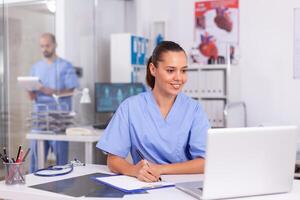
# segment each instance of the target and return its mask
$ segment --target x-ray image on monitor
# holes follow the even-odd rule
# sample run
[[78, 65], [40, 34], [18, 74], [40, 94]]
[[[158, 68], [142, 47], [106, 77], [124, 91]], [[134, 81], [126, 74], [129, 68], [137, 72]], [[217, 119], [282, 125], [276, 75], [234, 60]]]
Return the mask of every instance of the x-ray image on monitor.
[[140, 93], [145, 91], [145, 86], [141, 83], [95, 83], [95, 96], [96, 108], [96, 112], [100, 113], [109, 112], [115, 112], [122, 101], [131, 96], [136, 95]]

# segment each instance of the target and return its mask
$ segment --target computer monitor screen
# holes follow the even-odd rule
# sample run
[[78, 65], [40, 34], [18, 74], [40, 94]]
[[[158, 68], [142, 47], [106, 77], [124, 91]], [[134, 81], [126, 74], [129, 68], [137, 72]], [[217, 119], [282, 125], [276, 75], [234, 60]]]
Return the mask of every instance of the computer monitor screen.
[[122, 101], [126, 99], [127, 97], [139, 94], [140, 93], [145, 91], [145, 86], [141, 83], [95, 83], [95, 101], [96, 105], [95, 105], [97, 114], [98, 113], [111, 112], [115, 112]]

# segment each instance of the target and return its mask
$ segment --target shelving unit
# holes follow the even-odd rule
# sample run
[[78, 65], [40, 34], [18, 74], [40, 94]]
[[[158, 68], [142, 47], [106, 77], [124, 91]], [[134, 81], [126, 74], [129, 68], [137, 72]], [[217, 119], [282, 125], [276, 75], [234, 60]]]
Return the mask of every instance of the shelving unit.
[[122, 83], [135, 82], [139, 82], [139, 74], [145, 73], [146, 56], [148, 49], [149, 41], [147, 38], [130, 34], [131, 33], [116, 33], [111, 35], [110, 42], [110, 70], [111, 68], [110, 81], [113, 83], [117, 83], [124, 82]]
[[197, 100], [201, 101], [202, 105], [207, 113], [210, 123], [213, 128], [221, 128], [226, 126], [225, 122], [224, 111], [225, 107], [228, 102], [228, 64], [207, 65], [193, 64], [188, 68], [188, 81], [185, 86], [183, 90], [186, 94]]

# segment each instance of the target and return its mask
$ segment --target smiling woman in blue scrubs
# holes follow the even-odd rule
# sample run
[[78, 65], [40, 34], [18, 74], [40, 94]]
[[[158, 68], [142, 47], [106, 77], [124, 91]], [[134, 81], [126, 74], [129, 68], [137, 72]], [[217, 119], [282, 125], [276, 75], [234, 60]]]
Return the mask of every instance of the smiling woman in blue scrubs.
[[[161, 174], [203, 173], [204, 168], [207, 131], [210, 127], [207, 117], [198, 101], [192, 99], [181, 92], [182, 89], [187, 80], [187, 56], [183, 49], [176, 43], [169, 41], [163, 41], [154, 50], [148, 62], [146, 79], [148, 84], [152, 90], [126, 99], [119, 107], [97, 145], [98, 148], [108, 153], [107, 163], [110, 170], [114, 172], [136, 177], [140, 180], [148, 182], [157, 181]], [[125, 159], [130, 151], [133, 161], [133, 165]], [[146, 160], [141, 160], [137, 153], [138, 149], [143, 155]]]

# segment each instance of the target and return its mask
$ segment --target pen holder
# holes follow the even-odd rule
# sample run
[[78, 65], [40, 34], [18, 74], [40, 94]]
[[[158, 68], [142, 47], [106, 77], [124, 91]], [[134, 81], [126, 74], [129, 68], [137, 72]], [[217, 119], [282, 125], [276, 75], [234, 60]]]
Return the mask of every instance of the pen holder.
[[5, 184], [9, 185], [20, 184], [25, 184], [25, 173], [24, 162], [20, 162], [22, 163], [4, 163], [5, 171]]

